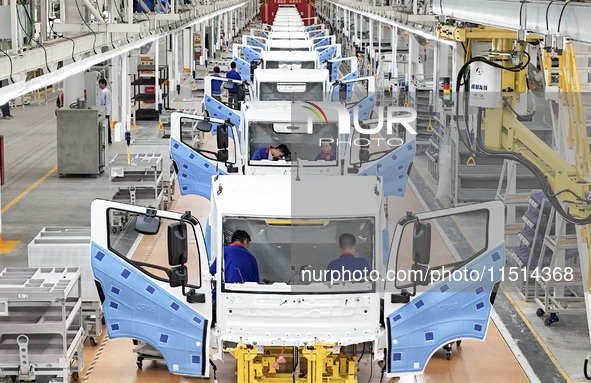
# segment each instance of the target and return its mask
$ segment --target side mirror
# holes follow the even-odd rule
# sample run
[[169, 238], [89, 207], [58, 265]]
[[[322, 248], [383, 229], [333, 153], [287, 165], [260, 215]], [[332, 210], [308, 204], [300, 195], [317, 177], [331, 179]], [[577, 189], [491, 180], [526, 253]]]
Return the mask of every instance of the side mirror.
[[153, 235], [158, 233], [160, 224], [160, 219], [156, 215], [156, 210], [148, 209], [146, 214], [138, 214], [134, 227], [136, 232], [147, 235]]
[[[370, 135], [366, 134], [360, 134], [360, 141], [363, 142], [367, 142], [367, 144], [360, 144], [359, 155], [359, 160], [362, 164], [364, 162], [368, 162], [370, 159], [369, 142], [370, 144]], [[366, 126], [363, 127], [366, 128]]]
[[171, 266], [182, 265], [187, 262], [188, 244], [186, 227], [184, 223], [173, 223], [168, 226], [168, 261]]
[[220, 124], [222, 125], [218, 125], [217, 132], [217, 145], [218, 149], [227, 149], [228, 147], [229, 136], [228, 131], [228, 125], [226, 124]]
[[339, 88], [339, 100], [342, 102], [346, 102], [347, 100], [347, 84], [340, 83]]
[[186, 285], [188, 278], [187, 269], [185, 265], [180, 265], [174, 267], [170, 269], [169, 276], [169, 283], [171, 287], [175, 287], [182, 286]]
[[198, 121], [197, 124], [197, 129], [202, 132], [210, 132], [212, 128], [212, 124], [210, 122], [206, 121]]
[[431, 230], [431, 226], [430, 223], [422, 222], [419, 221], [414, 223], [413, 240], [413, 245], [412, 254], [413, 262], [424, 265], [428, 265], [430, 261]]
[[228, 150], [226, 149], [219, 149], [216, 156], [217, 161], [222, 162], [224, 163], [228, 161], [229, 157]]

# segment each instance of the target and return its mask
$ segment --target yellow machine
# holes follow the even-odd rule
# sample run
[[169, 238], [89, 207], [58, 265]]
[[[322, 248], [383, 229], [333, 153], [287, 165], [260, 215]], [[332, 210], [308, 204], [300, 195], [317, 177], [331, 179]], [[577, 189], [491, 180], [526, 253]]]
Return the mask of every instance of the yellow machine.
[[328, 344], [316, 342], [311, 346], [306, 346], [296, 349], [290, 348], [285, 354], [286, 348], [276, 347], [266, 347], [259, 352], [256, 345], [246, 345], [241, 342], [234, 348], [225, 350], [235, 357], [237, 362], [236, 377], [238, 382], [249, 383], [261, 382], [294, 383], [293, 372], [300, 371], [294, 381], [298, 383], [319, 383], [327, 381], [338, 383], [356, 383], [358, 373], [356, 365], [357, 361], [356, 355], [349, 359], [336, 344]]
[[[468, 70], [476, 63], [483, 63], [485, 68], [498, 71], [501, 79], [500, 84], [489, 96], [498, 100], [498, 106], [478, 106], [478, 114], [476, 120], [476, 139], [474, 147], [464, 140], [464, 144], [477, 156], [496, 156], [515, 161], [523, 165], [536, 175], [547, 197], [559, 214], [568, 221], [581, 225], [591, 224], [591, 189], [588, 138], [584, 126], [584, 115], [581, 102], [577, 98], [578, 79], [574, 78], [568, 82], [565, 66], [570, 65], [569, 72], [576, 74], [573, 49], [568, 46], [557, 55], [561, 64], [561, 83], [563, 102], [573, 104], [573, 117], [570, 122], [569, 137], [569, 147], [576, 150], [575, 164], [571, 164], [546, 144], [516, 118], [515, 105], [527, 90], [527, 67], [530, 59], [525, 49], [528, 42], [539, 42], [542, 37], [530, 35], [526, 41], [517, 41], [517, 32], [485, 27], [463, 28], [447, 25], [436, 28], [439, 37], [466, 43], [466, 61], [459, 72], [455, 92], [460, 95], [460, 87], [470, 78], [470, 89], [465, 90], [468, 95], [464, 99], [467, 106], [470, 92], [484, 94], [488, 85], [478, 85], [478, 67], [473, 76]], [[492, 49], [484, 56], [471, 57], [472, 43], [476, 41], [490, 41]], [[458, 99], [456, 106], [456, 112], [463, 100]], [[545, 62], [551, 64], [549, 53]]]

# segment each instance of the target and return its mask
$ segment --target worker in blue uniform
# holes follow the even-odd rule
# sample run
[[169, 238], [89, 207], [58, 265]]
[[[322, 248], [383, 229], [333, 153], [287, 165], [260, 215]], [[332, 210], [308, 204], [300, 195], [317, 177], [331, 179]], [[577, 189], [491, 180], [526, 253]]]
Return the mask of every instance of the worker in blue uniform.
[[284, 144], [279, 144], [276, 148], [272, 146], [264, 147], [260, 147], [252, 154], [251, 160], [271, 160], [275, 161], [282, 157], [286, 157], [289, 155], [289, 151], [288, 147]]
[[332, 161], [336, 160], [336, 154], [332, 149], [332, 145], [331, 143], [323, 142], [321, 145], [321, 153], [320, 153], [315, 157], [315, 161], [325, 160], [326, 161]]
[[[234, 84], [232, 88], [228, 90], [229, 94], [228, 99], [229, 106], [234, 109], [238, 110], [238, 85]], [[236, 64], [233, 60], [230, 65], [231, 70], [227, 72], [227, 73], [225, 78], [242, 81], [240, 74], [236, 70]]]
[[[225, 283], [260, 282], [258, 270], [258, 265], [256, 259], [248, 250], [251, 240], [251, 238], [247, 232], [243, 230], [236, 230], [232, 236], [230, 245], [224, 247], [224, 267], [223, 265]], [[215, 276], [217, 265], [217, 259], [215, 259], [210, 267], [210, 273]], [[213, 292], [213, 299], [216, 300], [216, 290], [214, 287]]]
[[[212, 97], [217, 100], [221, 102], [221, 89], [222, 81], [215, 80], [211, 80], [211, 87]], [[212, 77], [216, 77], [221, 78], [220, 72], [220, 68], [217, 66], [213, 68], [214, 75], [213, 73]]]
[[360, 275], [364, 276], [369, 274], [371, 271], [371, 266], [367, 259], [355, 257], [355, 253], [357, 248], [356, 239], [354, 235], [349, 233], [344, 233], [339, 238], [339, 247], [341, 251], [340, 257], [330, 262], [326, 269], [330, 272], [326, 276], [331, 277], [338, 275], [340, 280], [344, 280], [359, 279]]

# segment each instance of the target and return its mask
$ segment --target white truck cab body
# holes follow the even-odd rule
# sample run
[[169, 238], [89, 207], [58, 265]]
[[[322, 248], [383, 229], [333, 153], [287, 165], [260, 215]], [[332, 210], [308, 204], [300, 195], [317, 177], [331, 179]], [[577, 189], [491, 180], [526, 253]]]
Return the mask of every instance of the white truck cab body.
[[[110, 338], [129, 338], [143, 340], [161, 353], [171, 373], [197, 377], [209, 377], [209, 360], [223, 358], [222, 350], [230, 351], [238, 360], [238, 382], [246, 382], [244, 374], [256, 374], [260, 378], [282, 377], [284, 382], [299, 374], [312, 374], [308, 382], [323, 383], [327, 375], [337, 380], [356, 376], [356, 358], [344, 355], [342, 347], [370, 343], [374, 358], [383, 360], [386, 377], [422, 373], [431, 355], [447, 343], [466, 338], [484, 339], [492, 306], [504, 264], [503, 223], [503, 204], [497, 201], [438, 211], [390, 217], [396, 223], [390, 244], [382, 178], [373, 176], [357, 178], [333, 176], [221, 176], [213, 176], [209, 222], [204, 235], [202, 225], [190, 212], [181, 214], [101, 200], [92, 203], [91, 263], [102, 301], [106, 326]], [[260, 282], [225, 280], [224, 246], [229, 245], [228, 234], [239, 229], [247, 231], [252, 239], [248, 250], [255, 258]], [[356, 237], [355, 257], [364, 259], [371, 268], [365, 273], [355, 270], [348, 279], [335, 275], [328, 265], [339, 256], [338, 240], [346, 232]], [[458, 237], [454, 219], [465, 214], [480, 221], [484, 231], [470, 240]], [[137, 258], [136, 250], [164, 235], [168, 240], [168, 257]], [[282, 346], [290, 351], [284, 357], [295, 366], [296, 356], [309, 360], [294, 371], [274, 365]], [[112, 231], [111, 218], [114, 214], [126, 216], [123, 232]], [[433, 277], [443, 269], [469, 276], [465, 278]], [[208, 260], [216, 259], [215, 275], [210, 274]], [[212, 304], [211, 281], [215, 281], [217, 299]], [[212, 325], [214, 305], [218, 321]], [[209, 352], [211, 346], [218, 349], [212, 357]], [[472, 275], [482, 270], [482, 277]], [[317, 350], [317, 360], [310, 355]]]

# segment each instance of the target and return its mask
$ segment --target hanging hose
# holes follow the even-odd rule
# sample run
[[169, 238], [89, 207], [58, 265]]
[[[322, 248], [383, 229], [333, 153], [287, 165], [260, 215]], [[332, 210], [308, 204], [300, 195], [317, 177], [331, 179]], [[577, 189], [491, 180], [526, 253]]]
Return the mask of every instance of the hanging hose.
[[584, 367], [583, 369], [584, 375], [587, 380], [591, 380], [591, 377], [588, 373], [588, 364], [589, 360], [591, 357], [591, 353], [588, 353], [586, 357], [584, 363]]

